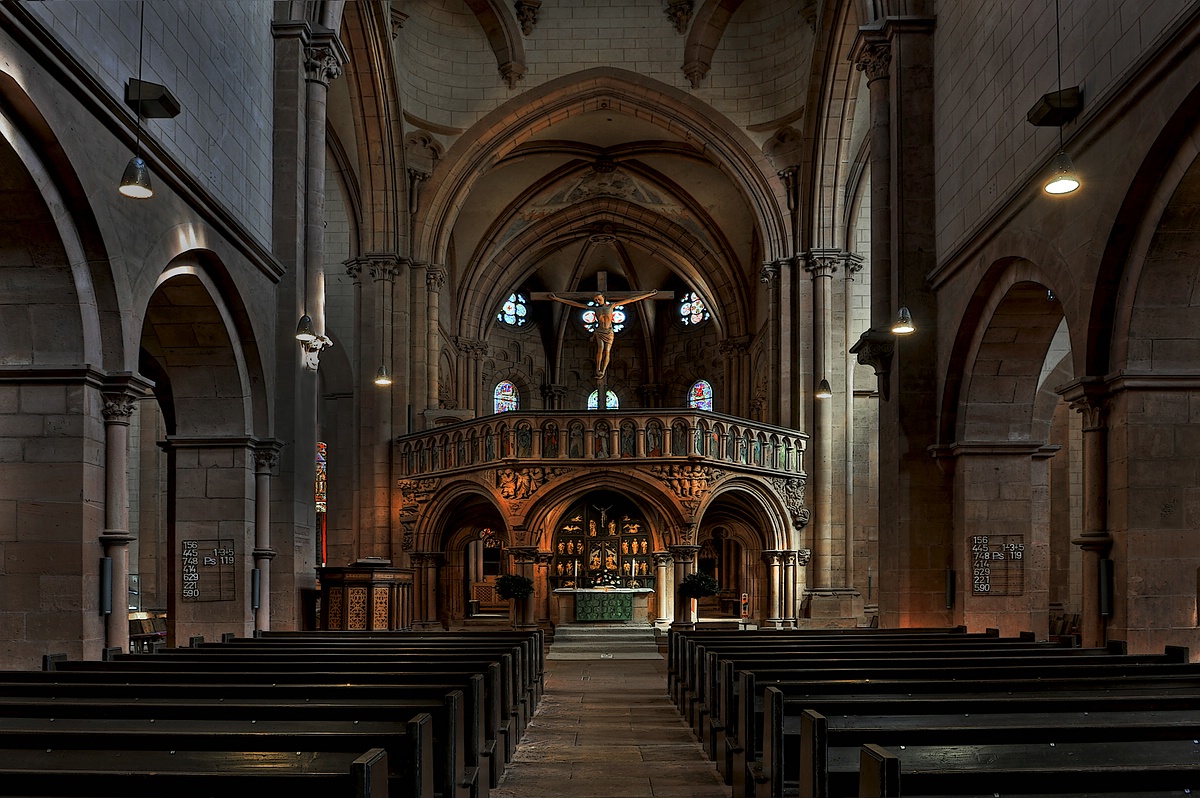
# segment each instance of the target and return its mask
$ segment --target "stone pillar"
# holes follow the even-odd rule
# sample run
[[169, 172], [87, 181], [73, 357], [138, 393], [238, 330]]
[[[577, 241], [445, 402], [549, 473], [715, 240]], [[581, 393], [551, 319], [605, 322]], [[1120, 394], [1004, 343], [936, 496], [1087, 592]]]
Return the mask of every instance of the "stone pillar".
[[667, 577], [668, 569], [672, 564], [671, 553], [664, 551], [658, 551], [652, 553], [656, 570], [656, 578], [655, 587], [656, 593], [657, 615], [654, 625], [665, 628], [670, 625], [674, 610], [673, 593], [667, 586], [668, 582]]
[[437, 603], [438, 581], [438, 564], [443, 555], [439, 552], [412, 552], [410, 557], [419, 574], [420, 582], [420, 590], [414, 630], [422, 631], [441, 630], [442, 626], [438, 616]]
[[530, 630], [536, 628], [537, 624], [534, 616], [534, 600], [537, 585], [535, 567], [539, 553], [536, 546], [515, 546], [508, 548], [508, 552], [512, 558], [514, 566], [513, 573], [533, 580], [535, 585], [535, 594], [523, 599], [517, 599], [513, 600], [512, 623], [515, 630]]
[[797, 592], [796, 588], [797, 580], [797, 551], [785, 551], [783, 555], [783, 576], [784, 580], [783, 601], [783, 622], [786, 627], [797, 628]]
[[1100, 561], [1106, 558], [1113, 545], [1113, 537], [1108, 529], [1107, 508], [1108, 499], [1107, 482], [1107, 398], [1082, 381], [1072, 385], [1064, 394], [1071, 407], [1082, 415], [1083, 475], [1083, 533], [1072, 541], [1082, 549], [1081, 612], [1081, 644], [1086, 647], [1103, 646], [1106, 641], [1106, 621], [1101, 611]]
[[[535, 593], [534, 624], [543, 628], [550, 628], [550, 615], [551, 585], [549, 580], [550, 568], [554, 558], [552, 553], [539, 551], [536, 555]], [[535, 440], [541, 436], [535, 435]]]
[[766, 310], [767, 350], [765, 359], [768, 369], [766, 407], [762, 408], [762, 417], [758, 420], [770, 423], [780, 423], [779, 412], [780, 377], [779, 375], [781, 359], [780, 280], [779, 282], [780, 267], [778, 263], [765, 263], [761, 269], [760, 280], [766, 287]]
[[252, 553], [254, 565], [259, 574], [259, 605], [255, 612], [255, 629], [265, 631], [270, 630], [270, 590], [271, 586], [270, 573], [271, 562], [277, 555], [271, 544], [270, 480], [273, 470], [278, 464], [279, 452], [283, 445], [275, 441], [261, 441], [254, 447], [255, 479], [255, 544]]
[[144, 396], [149, 384], [128, 373], [108, 375], [103, 388], [103, 414], [105, 433], [105, 518], [104, 531], [99, 537], [104, 557], [111, 559], [110, 612], [105, 618], [105, 647], [129, 651], [128, 589], [129, 581], [129, 544], [135, 539], [129, 528], [129, 499], [128, 464], [130, 419], [135, 409], [137, 399]]
[[440, 322], [440, 291], [446, 281], [446, 274], [443, 269], [431, 265], [426, 270], [427, 305], [426, 316], [427, 321], [426, 408], [435, 411], [439, 406], [439, 369], [441, 345]]
[[[832, 540], [833, 400], [815, 398], [811, 398], [814, 424], [812, 444], [812, 457], [814, 500], [811, 523], [813, 547], [813, 587], [819, 590], [826, 590], [832, 587], [832, 565], [833, 551]], [[828, 354], [832, 346], [831, 313], [833, 275], [836, 271], [840, 252], [833, 250], [813, 250], [806, 254], [806, 269], [813, 277], [813, 385], [829, 376]]]
[[773, 628], [782, 628], [784, 624], [781, 614], [781, 589], [783, 556], [787, 553], [782, 551], [769, 550], [763, 552], [763, 561], [768, 565], [768, 606], [769, 616], [766, 620], [766, 626]]
[[694, 629], [696, 622], [696, 615], [692, 608], [692, 601], [678, 596], [678, 587], [686, 576], [695, 570], [695, 558], [700, 546], [692, 544], [682, 544], [669, 547], [670, 556], [674, 563], [674, 580], [673, 591], [675, 595], [674, 608], [674, 620], [671, 628], [682, 630]]

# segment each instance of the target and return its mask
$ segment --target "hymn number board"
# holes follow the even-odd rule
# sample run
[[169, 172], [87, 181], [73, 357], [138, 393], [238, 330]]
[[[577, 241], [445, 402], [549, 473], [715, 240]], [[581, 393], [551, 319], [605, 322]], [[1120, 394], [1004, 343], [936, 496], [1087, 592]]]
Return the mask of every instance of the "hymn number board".
[[650, 587], [654, 577], [652, 537], [643, 520], [626, 513], [609, 514], [608, 508], [589, 508], [571, 513], [556, 532], [550, 576], [558, 587]]
[[235, 599], [235, 555], [234, 540], [181, 540], [182, 576], [182, 600], [190, 602], [219, 601], [230, 601]]
[[972, 591], [974, 595], [1018, 596], [1023, 594], [1025, 548], [1023, 535], [987, 535], [972, 537]]

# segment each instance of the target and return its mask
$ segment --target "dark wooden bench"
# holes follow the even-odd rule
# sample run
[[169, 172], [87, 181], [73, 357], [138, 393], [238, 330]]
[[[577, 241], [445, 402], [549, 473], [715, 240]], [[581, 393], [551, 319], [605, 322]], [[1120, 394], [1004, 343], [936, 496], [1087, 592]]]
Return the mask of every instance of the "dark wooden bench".
[[[50, 719], [60, 722], [94, 719], [128, 722], [143, 721], [168, 728], [176, 721], [190, 722], [209, 730], [217, 740], [225, 730], [230, 736], [251, 734], [257, 728], [279, 730], [296, 723], [296, 730], [314, 730], [324, 723], [339, 729], [365, 723], [392, 726], [398, 760], [393, 767], [425, 763], [417, 755], [416, 741], [407, 742], [407, 719], [424, 714], [430, 717], [429, 767], [434, 792], [447, 798], [480, 798], [488, 793], [487, 777], [480, 779], [476, 765], [468, 763], [466, 752], [467, 725], [463, 715], [462, 691], [454, 690], [440, 696], [416, 698], [399, 697], [372, 703], [351, 703], [333, 700], [308, 700], [291, 702], [188, 699], [184, 688], [179, 696], [173, 698], [128, 700], [104, 696], [63, 699], [28, 696], [0, 696], [0, 731], [8, 724]], [[409, 787], [421, 786], [426, 775], [424, 769], [405, 773], [397, 770], [395, 776]], [[426, 798], [433, 793], [421, 790]]]
[[[847, 702], [815, 705], [829, 711], [828, 715], [811, 708], [801, 711], [799, 727], [792, 735], [784, 724], [783, 752], [772, 751], [772, 740], [765, 743], [761, 778], [771, 796], [787, 795], [792, 784], [801, 798], [824, 798], [855, 793], [859, 779], [859, 757], [861, 746], [872, 743], [886, 747], [924, 745], [984, 745], [1019, 741], [1025, 743], [1103, 742], [1118, 733], [1125, 740], [1165, 740], [1193, 738], [1200, 732], [1200, 691], [1186, 699], [1177, 696], [1172, 709], [1138, 709], [1134, 701], [1106, 702], [1096, 697], [1075, 698], [1072, 703], [1058, 700], [1051, 711], [1049, 702], [1034, 700], [1024, 702], [981, 695], [973, 698], [962, 696], [953, 701], [918, 698], [858, 704], [859, 714], [833, 714]], [[767, 687], [764, 704], [769, 708], [782, 704]]]
[[254, 795], [299, 798], [405, 798], [406, 793], [389, 792], [387, 753], [379, 747], [360, 752], [220, 750], [192, 751], [165, 748], [155, 751], [134, 751], [99, 747], [92, 749], [52, 749], [0, 748], [0, 787], [5, 795], [87, 798], [160, 798], [165, 795], [181, 798], [209, 798], [215, 794], [235, 798]]
[[1024, 795], [1091, 796], [1118, 793], [1144, 795], [1187, 795], [1200, 780], [1200, 745], [1193, 738], [1152, 742], [1123, 740], [1118, 738], [1102, 742], [1062, 743], [1057, 744], [1019, 743], [987, 745], [910, 746], [898, 751], [871, 744], [861, 748], [859, 798], [897, 798], [904, 796]]
[[[894, 663], [856, 662], [848, 668], [834, 668], [768, 671], [736, 671], [736, 690], [724, 689], [719, 697], [715, 736], [717, 741], [724, 740], [724, 753], [713, 742], [718, 768], [734, 787], [735, 795], [753, 794], [753, 781], [769, 777], [771, 768], [763, 769], [762, 757], [780, 749], [783, 731], [781, 723], [788, 713], [781, 705], [767, 721], [761, 700], [761, 688], [774, 686], [782, 693], [806, 694], [818, 682], [842, 682], [843, 689], [857, 683], [867, 684], [876, 679], [893, 680], [901, 691], [907, 680], [946, 685], [965, 683], [970, 690], [976, 682], [999, 679], [1037, 681], [1049, 678], [1067, 679], [1077, 682], [1095, 678], [1122, 678], [1133, 672], [1146, 673], [1153, 672], [1165, 677], [1184, 675], [1200, 676], [1200, 667], [1176, 661], [1186, 657], [1186, 650], [1173, 650], [1147, 663], [1145, 656], [1114, 655], [1075, 661], [1047, 656], [1045, 665], [1034, 663], [1017, 666], [1007, 660], [998, 664], [989, 660], [947, 662], [943, 667], [894, 667]], [[773, 673], [792, 675], [791, 682], [768, 678]], [[723, 660], [720, 664], [728, 679], [733, 665]]]

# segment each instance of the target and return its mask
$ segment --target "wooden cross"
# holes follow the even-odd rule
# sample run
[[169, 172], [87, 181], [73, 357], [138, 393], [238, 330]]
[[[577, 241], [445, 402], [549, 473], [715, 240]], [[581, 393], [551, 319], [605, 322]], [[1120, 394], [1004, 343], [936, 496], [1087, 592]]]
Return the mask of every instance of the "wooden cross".
[[550, 300], [576, 307], [584, 308], [599, 295], [603, 296], [605, 305], [596, 307], [598, 329], [593, 336], [597, 349], [597, 366], [595, 376], [598, 383], [598, 398], [597, 409], [602, 410], [606, 409], [607, 386], [606, 375], [613, 334], [611, 330], [611, 311], [609, 312], [608, 333], [604, 331], [604, 308], [615, 308], [620, 305], [647, 299], [662, 300], [674, 299], [674, 292], [618, 292], [608, 293], [607, 288], [607, 272], [601, 270], [597, 275], [597, 290], [592, 292], [568, 292], [564, 293], [536, 292], [531, 293], [531, 300]]

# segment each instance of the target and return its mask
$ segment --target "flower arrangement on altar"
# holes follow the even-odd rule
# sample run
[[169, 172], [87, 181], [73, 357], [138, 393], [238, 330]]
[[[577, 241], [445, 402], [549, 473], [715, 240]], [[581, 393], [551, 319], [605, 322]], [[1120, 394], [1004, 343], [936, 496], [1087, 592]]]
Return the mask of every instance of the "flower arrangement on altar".
[[621, 583], [620, 579], [615, 572], [605, 572], [593, 580], [593, 588], [609, 589], [621, 587]]

